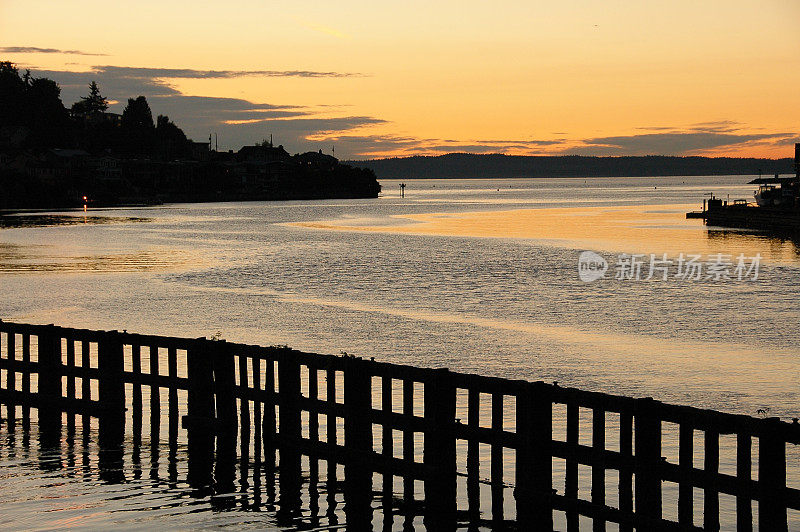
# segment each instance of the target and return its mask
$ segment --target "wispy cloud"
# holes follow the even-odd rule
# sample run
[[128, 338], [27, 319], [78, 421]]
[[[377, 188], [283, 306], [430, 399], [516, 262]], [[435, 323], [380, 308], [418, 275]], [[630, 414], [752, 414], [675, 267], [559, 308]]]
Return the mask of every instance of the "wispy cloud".
[[324, 71], [294, 70], [209, 70], [187, 69], [134, 67], [108, 66], [93, 66], [91, 70], [99, 75], [103, 74], [135, 79], [227, 79], [245, 77], [289, 77], [312, 78], [328, 78], [361, 77], [365, 75], [359, 73]]
[[347, 34], [339, 30], [327, 26], [311, 23], [313, 24], [302, 24], [306, 27], [320, 33], [340, 39], [351, 39], [350, 35]]
[[701, 155], [711, 150], [739, 148], [752, 143], [765, 141], [782, 142], [795, 134], [784, 132], [758, 134], [706, 131], [694, 131], [690, 130], [685, 132], [653, 133], [635, 135], [600, 137], [579, 140], [577, 145], [563, 151], [564, 154], [599, 155], [650, 155], [654, 154], [665, 155]]
[[52, 48], [29, 47], [11, 46], [0, 47], [0, 53], [15, 53], [34, 54], [32, 53], [41, 54], [58, 54], [71, 55], [94, 56], [106, 56], [109, 54], [87, 52], [79, 50], [68, 50]]

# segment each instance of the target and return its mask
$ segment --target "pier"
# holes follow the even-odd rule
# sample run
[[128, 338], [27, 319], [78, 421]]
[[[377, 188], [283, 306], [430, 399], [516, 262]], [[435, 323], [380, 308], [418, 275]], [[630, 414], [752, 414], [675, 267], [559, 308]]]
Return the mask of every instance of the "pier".
[[[788, 512], [800, 512], [800, 490], [787, 485], [787, 447], [800, 445], [800, 425], [773, 418], [757, 418], [559, 386], [554, 383], [522, 381], [393, 364], [354, 357], [304, 353], [284, 347], [263, 347], [202, 338], [191, 339], [0, 322], [0, 412], [9, 432], [18, 426], [27, 431], [35, 420], [43, 445], [75, 432], [78, 418], [84, 430], [96, 420], [100, 467], [122, 463], [126, 446], [141, 446], [144, 436], [152, 442], [188, 442], [188, 484], [230, 483], [234, 464], [275, 472], [280, 478], [280, 492], [275, 495], [275, 512], [296, 515], [302, 498], [319, 498], [315, 479], [324, 464], [344, 495], [348, 530], [372, 529], [374, 499], [382, 499], [383, 522], [392, 523], [392, 515], [421, 515], [428, 530], [450, 530], [463, 523], [497, 529], [552, 530], [556, 511], [565, 517], [567, 530], [578, 530], [588, 518], [593, 530], [605, 530], [608, 523], [617, 523], [620, 530], [719, 530], [720, 496], [734, 498], [737, 530], [788, 531]], [[735, 438], [735, 474], [720, 471], [720, 438]], [[663, 496], [666, 482], [677, 487], [676, 508], [671, 508]], [[678, 441], [676, 457], [665, 457], [664, 438]], [[579, 490], [579, 471], [589, 472], [591, 491]], [[422, 482], [424, 496], [415, 500], [415, 483]], [[303, 475], [301, 461], [308, 460], [312, 472]], [[402, 484], [402, 498], [394, 491], [395, 479]], [[465, 485], [466, 497], [457, 496], [459, 485]], [[488, 461], [479, 458], [488, 445]], [[694, 514], [702, 507], [702, 523]]]

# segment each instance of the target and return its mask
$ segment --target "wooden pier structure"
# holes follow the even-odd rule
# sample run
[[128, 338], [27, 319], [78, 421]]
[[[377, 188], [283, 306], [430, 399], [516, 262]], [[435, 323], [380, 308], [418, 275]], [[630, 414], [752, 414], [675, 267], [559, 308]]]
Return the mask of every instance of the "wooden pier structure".
[[[101, 466], [119, 460], [128, 441], [141, 442], [145, 411], [156, 442], [164, 419], [170, 441], [187, 440], [190, 485], [224, 481], [226, 466], [245, 456], [277, 471], [280, 476], [280, 511], [290, 513], [299, 506], [303, 480], [300, 458], [326, 460], [329, 468], [344, 465], [343, 489], [348, 530], [371, 529], [374, 515], [370, 505], [374, 497], [393, 498], [394, 479], [401, 479], [404, 499], [414, 499], [414, 482], [424, 483], [424, 499], [416, 502], [428, 530], [453, 530], [457, 524], [472, 521], [495, 529], [552, 530], [554, 512], [563, 512], [569, 532], [588, 521], [596, 532], [615, 522], [621, 530], [719, 530], [720, 494], [734, 498], [737, 530], [787, 531], [787, 513], [800, 511], [800, 490], [787, 485], [787, 447], [800, 444], [800, 425], [773, 418], [757, 418], [568, 388], [554, 384], [489, 377], [340, 356], [303, 353], [284, 347], [264, 347], [204, 339], [189, 339], [0, 322], [0, 404], [6, 405], [3, 424], [30, 426], [32, 409], [36, 409], [40, 438], [57, 438], [81, 416], [97, 419]], [[720, 471], [720, 437], [736, 438], [735, 474]], [[674, 483], [678, 493], [674, 519], [666, 518], [663, 483]], [[662, 457], [662, 439], [669, 436], [679, 443], [675, 461]], [[557, 438], [555, 410], [565, 411], [565, 438]], [[590, 472], [591, 491], [579, 490], [579, 469]], [[466, 477], [466, 498], [456, 497], [458, 477]], [[702, 522], [696, 522], [696, 501], [702, 500]], [[373, 489], [375, 477], [382, 477], [383, 493]], [[556, 477], [555, 462], [563, 463], [564, 478]], [[488, 486], [492, 497], [480, 497], [481, 486]], [[697, 458], [696, 441], [702, 441], [702, 461]], [[486, 460], [481, 460], [480, 446], [490, 449]]]

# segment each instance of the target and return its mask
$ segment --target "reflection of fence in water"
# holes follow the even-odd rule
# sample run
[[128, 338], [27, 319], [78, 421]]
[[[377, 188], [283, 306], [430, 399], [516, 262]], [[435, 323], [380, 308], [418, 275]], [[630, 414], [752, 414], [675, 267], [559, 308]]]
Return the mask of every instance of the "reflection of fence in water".
[[[534, 383], [363, 360], [207, 340], [196, 340], [4, 323], [0, 322], [1, 402], [7, 405], [9, 430], [15, 425], [18, 410], [24, 429], [31, 423], [31, 408], [37, 409], [41, 443], [60, 441], [65, 413], [67, 434], [74, 433], [78, 415], [85, 430], [97, 418], [101, 472], [109, 480], [120, 474], [126, 426], [129, 422], [136, 447], [148, 431], [154, 453], [165, 432], [171, 449], [186, 441], [188, 448], [187, 482], [195, 486], [233, 486], [236, 464], [255, 463], [280, 475], [277, 507], [284, 516], [299, 513], [302, 489], [310, 500], [320, 496], [317, 484], [321, 462], [327, 466], [327, 499], [336, 492], [337, 464], [344, 467], [345, 515], [351, 525], [372, 523], [372, 498], [383, 498], [384, 522], [391, 522], [392, 512], [424, 515], [427, 525], [439, 528], [466, 521], [499, 525], [509, 521], [543, 530], [563, 521], [571, 531], [588, 518], [597, 530], [617, 522], [621, 530], [702, 526], [711, 530], [719, 528], [720, 496], [732, 498], [738, 529], [752, 529], [754, 504], [760, 530], [787, 530], [788, 511], [800, 511], [800, 491], [787, 487], [787, 445], [800, 443], [800, 427], [773, 419], [760, 419]], [[735, 438], [735, 471], [720, 471], [720, 441], [728, 443]], [[592, 486], [587, 496], [579, 486]], [[697, 458], [702, 444], [702, 469]]]

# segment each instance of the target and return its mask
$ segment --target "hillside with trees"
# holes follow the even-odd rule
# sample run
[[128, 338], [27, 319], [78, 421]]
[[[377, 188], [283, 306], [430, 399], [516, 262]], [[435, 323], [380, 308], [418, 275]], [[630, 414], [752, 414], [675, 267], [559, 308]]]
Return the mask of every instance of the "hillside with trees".
[[515, 156], [499, 154], [479, 154], [454, 153], [438, 156], [417, 156], [402, 158], [392, 158], [349, 162], [354, 165], [372, 170], [386, 179], [439, 178], [498, 178], [613, 177], [683, 176], [776, 174], [793, 172], [793, 159], [765, 159], [718, 157], [637, 156], [597, 157], [572, 155], [568, 156]]
[[109, 103], [96, 82], [90, 83], [87, 93], [67, 109], [61, 99], [61, 91], [55, 80], [36, 78], [28, 71], [21, 73], [11, 62], [0, 62], [0, 209], [71, 207], [85, 205], [155, 204], [165, 202], [342, 198], [377, 197], [380, 187], [373, 171], [341, 164], [333, 157], [315, 153], [290, 155], [283, 148], [265, 144], [245, 147], [237, 153], [212, 151], [208, 142], [193, 142], [168, 116], [158, 115], [155, 119], [146, 97], [142, 95], [129, 98], [122, 114], [108, 113]]

